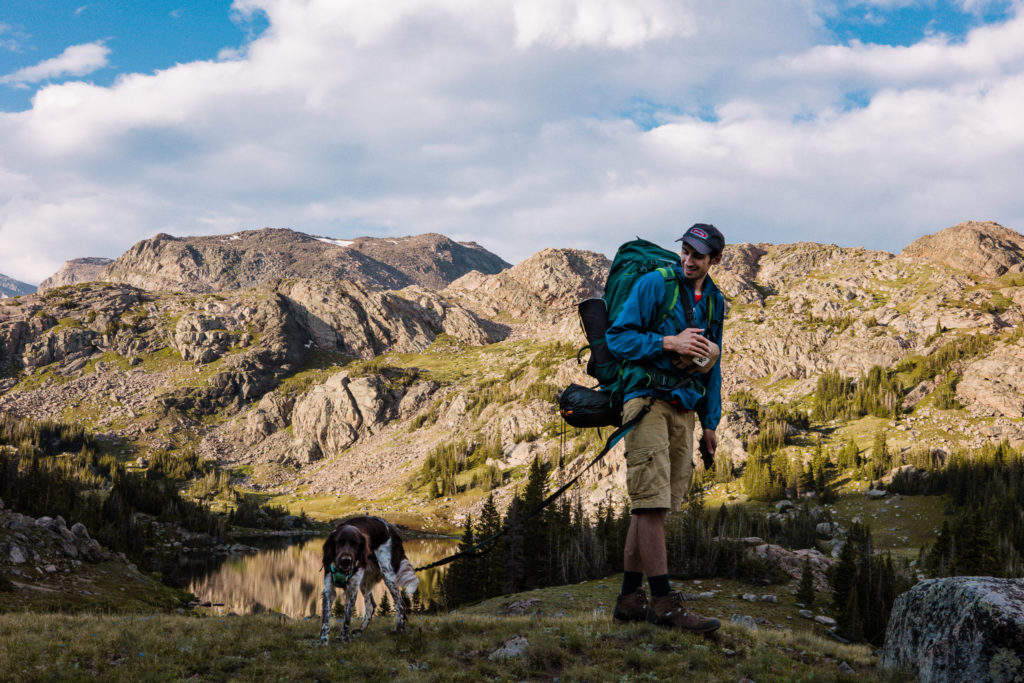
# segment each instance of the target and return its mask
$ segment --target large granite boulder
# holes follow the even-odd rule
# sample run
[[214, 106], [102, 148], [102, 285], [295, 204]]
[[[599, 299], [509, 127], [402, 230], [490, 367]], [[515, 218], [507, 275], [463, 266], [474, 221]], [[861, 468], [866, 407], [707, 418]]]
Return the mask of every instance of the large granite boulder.
[[984, 681], [1005, 682], [1024, 680], [1024, 580], [983, 577], [955, 577], [923, 581], [899, 597], [893, 607], [879, 666], [908, 668], [916, 671], [922, 681], [946, 682], [961, 681], [980, 682]]

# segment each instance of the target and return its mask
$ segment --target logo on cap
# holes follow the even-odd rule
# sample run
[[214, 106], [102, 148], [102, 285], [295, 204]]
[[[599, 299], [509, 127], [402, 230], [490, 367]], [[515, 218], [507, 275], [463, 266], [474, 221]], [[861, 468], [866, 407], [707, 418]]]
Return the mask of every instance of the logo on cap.
[[705, 240], [708, 238], [708, 234], [702, 229], [694, 227], [689, 230], [690, 234]]

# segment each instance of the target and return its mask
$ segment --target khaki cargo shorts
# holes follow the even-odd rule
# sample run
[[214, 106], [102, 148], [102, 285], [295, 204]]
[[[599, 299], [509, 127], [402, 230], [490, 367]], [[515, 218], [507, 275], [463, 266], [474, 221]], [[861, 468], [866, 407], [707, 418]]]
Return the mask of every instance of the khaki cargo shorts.
[[[693, 461], [695, 414], [691, 411], [680, 411], [663, 400], [656, 400], [648, 413], [624, 438], [627, 464], [627, 487], [632, 509], [665, 508], [676, 512], [687, 498], [692, 481], [694, 468]], [[642, 397], [628, 400], [623, 407], [623, 422], [633, 418], [651, 399]]]

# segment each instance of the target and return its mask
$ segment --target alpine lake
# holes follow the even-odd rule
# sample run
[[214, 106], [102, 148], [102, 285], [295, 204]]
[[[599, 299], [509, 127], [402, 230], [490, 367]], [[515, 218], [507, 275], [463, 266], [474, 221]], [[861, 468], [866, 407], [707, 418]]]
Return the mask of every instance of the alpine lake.
[[[275, 537], [245, 542], [258, 551], [224, 556], [195, 556], [181, 559], [180, 565], [171, 571], [173, 582], [187, 588], [201, 604], [218, 608], [224, 613], [247, 614], [277, 612], [294, 619], [320, 616], [320, 596], [323, 590], [322, 547], [327, 535], [312, 535]], [[458, 538], [431, 536], [403, 538], [406, 555], [415, 568], [425, 565], [457, 552]], [[440, 599], [441, 584], [447, 565], [417, 572], [419, 583], [416, 602], [425, 605]], [[373, 591], [379, 605], [386, 589], [382, 581]], [[361, 607], [362, 597], [357, 600]]]

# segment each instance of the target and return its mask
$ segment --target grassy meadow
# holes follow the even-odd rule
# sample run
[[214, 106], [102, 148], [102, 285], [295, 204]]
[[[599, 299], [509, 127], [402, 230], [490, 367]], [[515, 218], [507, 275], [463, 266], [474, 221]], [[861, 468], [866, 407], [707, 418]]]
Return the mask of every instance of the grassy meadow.
[[[694, 601], [695, 610], [725, 616], [722, 630], [707, 638], [642, 624], [618, 625], [611, 618], [618, 577], [575, 585], [554, 587], [493, 599], [440, 616], [412, 615], [405, 633], [392, 635], [393, 615], [376, 618], [366, 633], [354, 636], [350, 643], [339, 642], [337, 624], [326, 648], [318, 643], [318, 620], [291, 620], [275, 615], [243, 616], [183, 613], [131, 614], [68, 614], [16, 612], [0, 614], [0, 679], [26, 681], [83, 680], [157, 680], [478, 681], [482, 680], [573, 681], [892, 681], [913, 680], [905, 674], [878, 670], [868, 645], [844, 645], [823, 637], [817, 623], [797, 618], [791, 596], [780, 595], [780, 603], [743, 603], [735, 594], [743, 585], [708, 580], [703, 587], [718, 583], [720, 597]], [[747, 615], [767, 615], [756, 632], [729, 622], [728, 613], [734, 609]], [[521, 653], [505, 659], [493, 655], [502, 645], [520, 636], [529, 642]]]

